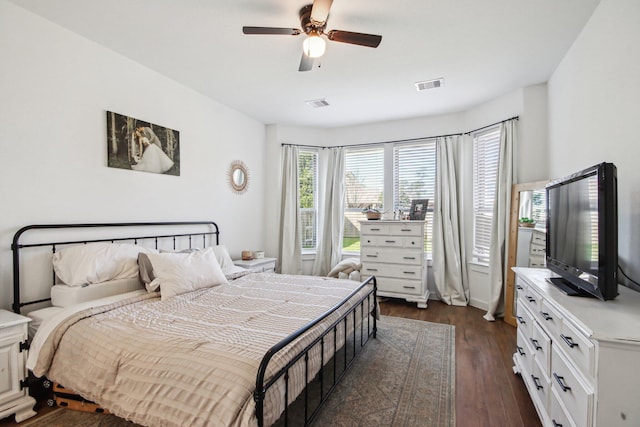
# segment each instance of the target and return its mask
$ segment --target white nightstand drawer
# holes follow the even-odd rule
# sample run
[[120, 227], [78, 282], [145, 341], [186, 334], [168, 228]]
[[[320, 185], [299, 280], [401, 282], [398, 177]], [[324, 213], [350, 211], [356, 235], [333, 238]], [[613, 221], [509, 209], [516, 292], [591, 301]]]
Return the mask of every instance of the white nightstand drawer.
[[251, 270], [253, 272], [274, 272], [275, 270], [276, 258], [257, 258], [259, 259], [247, 260], [234, 260], [234, 265]]

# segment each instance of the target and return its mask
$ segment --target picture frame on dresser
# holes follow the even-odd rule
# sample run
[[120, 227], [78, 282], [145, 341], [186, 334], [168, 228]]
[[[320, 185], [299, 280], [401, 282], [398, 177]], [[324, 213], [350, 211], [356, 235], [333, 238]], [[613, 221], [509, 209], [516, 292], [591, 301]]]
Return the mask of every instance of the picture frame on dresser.
[[409, 216], [409, 220], [416, 220], [425, 221], [426, 214], [428, 207], [429, 199], [413, 199], [411, 202], [411, 206]]

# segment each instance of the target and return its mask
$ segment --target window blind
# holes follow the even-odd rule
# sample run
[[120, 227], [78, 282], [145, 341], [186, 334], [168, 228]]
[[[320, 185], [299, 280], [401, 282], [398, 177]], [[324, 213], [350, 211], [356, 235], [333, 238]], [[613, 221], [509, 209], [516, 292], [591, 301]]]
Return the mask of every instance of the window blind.
[[369, 207], [376, 208], [382, 211], [383, 207], [384, 179], [384, 147], [379, 147], [352, 149], [347, 150], [345, 154], [345, 174], [346, 210], [355, 209], [360, 211], [364, 208]]
[[360, 226], [359, 221], [365, 219], [362, 213], [363, 208], [369, 207], [384, 211], [384, 147], [380, 146], [361, 148], [350, 148], [345, 151], [345, 213], [343, 247], [343, 252], [360, 252]]
[[318, 155], [317, 151], [301, 150], [299, 154], [298, 168], [299, 180], [300, 215], [302, 228], [301, 232], [302, 246], [302, 250], [312, 250], [316, 249], [317, 239], [317, 185]]
[[500, 127], [496, 126], [484, 131], [474, 134], [473, 153], [473, 205], [474, 227], [474, 245], [473, 254], [474, 260], [483, 263], [489, 263], [493, 213], [493, 208], [496, 192], [500, 147]]
[[436, 162], [436, 140], [430, 140], [417, 143], [405, 144], [395, 144], [394, 149], [394, 181], [393, 190], [394, 210], [399, 209], [404, 213], [409, 213], [413, 199], [428, 199], [425, 230], [425, 252], [431, 253], [433, 222], [433, 205], [435, 194]]

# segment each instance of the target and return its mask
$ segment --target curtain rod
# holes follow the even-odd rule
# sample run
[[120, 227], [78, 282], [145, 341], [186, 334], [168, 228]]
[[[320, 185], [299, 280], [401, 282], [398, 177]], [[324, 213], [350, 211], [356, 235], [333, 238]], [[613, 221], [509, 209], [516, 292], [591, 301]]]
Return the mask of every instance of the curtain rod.
[[515, 120], [519, 120], [519, 116], [513, 116], [513, 117], [488, 125], [478, 128], [468, 132], [465, 132], [465, 134], [469, 134], [474, 133], [481, 130], [500, 124], [504, 123], [508, 121]]
[[472, 130], [472, 131], [434, 136], [413, 138], [409, 139], [385, 141], [379, 142], [374, 142], [355, 144], [340, 146], [328, 146], [330, 147], [308, 145], [300, 144], [282, 143], [281, 146], [294, 146], [320, 149], [337, 148], [345, 148], [363, 146], [372, 146], [389, 143], [412, 142], [416, 141], [450, 137], [450, 136], [469, 135], [478, 131], [503, 123], [512, 120], [519, 120], [519, 116], [515, 116], [510, 118]]

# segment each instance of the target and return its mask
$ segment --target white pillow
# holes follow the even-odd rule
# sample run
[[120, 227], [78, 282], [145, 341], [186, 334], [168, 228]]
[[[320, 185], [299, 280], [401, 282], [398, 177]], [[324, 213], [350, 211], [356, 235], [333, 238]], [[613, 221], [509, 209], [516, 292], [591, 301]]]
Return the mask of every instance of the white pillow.
[[223, 271], [233, 270], [235, 266], [231, 258], [227, 249], [224, 245], [216, 245], [218, 246], [213, 246], [213, 250], [215, 254], [217, 260], [219, 264]]
[[217, 260], [211, 247], [201, 251], [186, 253], [149, 253], [148, 257], [152, 265], [155, 278], [147, 287], [148, 292], [160, 288], [162, 301], [173, 296], [198, 289], [228, 283]]
[[53, 255], [53, 268], [58, 278], [65, 284], [69, 286], [80, 286], [88, 284], [104, 282], [117, 279], [137, 277], [138, 273], [137, 257], [139, 252], [152, 253], [156, 250], [131, 244], [123, 244], [103, 242], [95, 243], [84, 244], [67, 247]]

